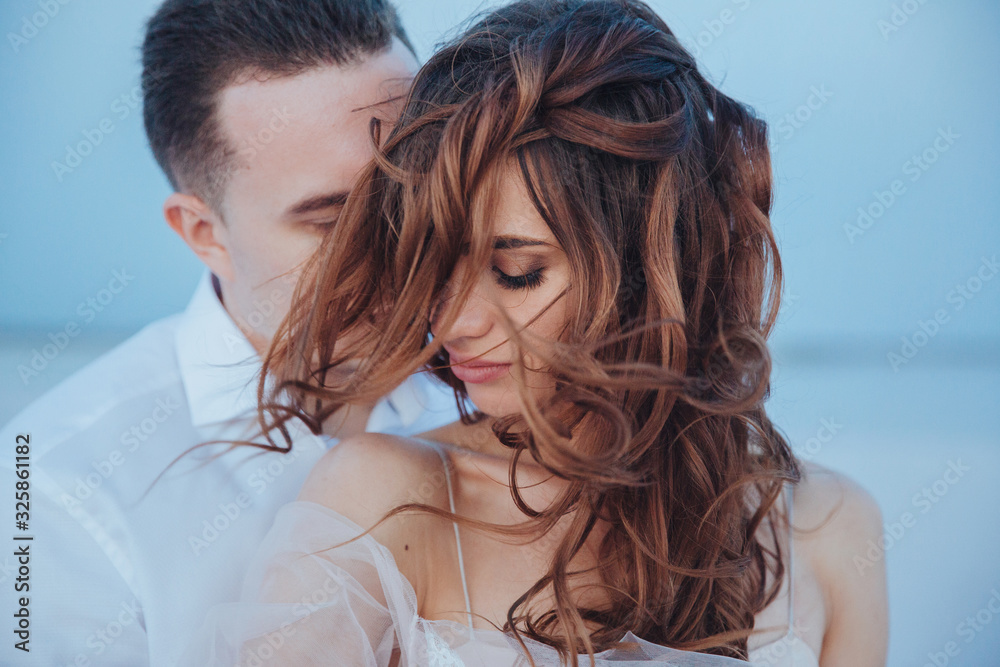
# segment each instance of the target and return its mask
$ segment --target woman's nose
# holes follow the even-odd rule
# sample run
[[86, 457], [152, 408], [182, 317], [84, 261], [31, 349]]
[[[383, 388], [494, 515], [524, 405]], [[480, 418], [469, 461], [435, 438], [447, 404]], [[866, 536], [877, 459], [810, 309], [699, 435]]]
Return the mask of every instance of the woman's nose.
[[[464, 339], [474, 339], [483, 337], [491, 330], [493, 323], [493, 306], [475, 290], [470, 293], [463, 303], [459, 304], [454, 303], [454, 292], [449, 287], [442, 301], [436, 309], [431, 323], [432, 332], [436, 337], [444, 336], [444, 342], [455, 342]], [[443, 315], [451, 308], [458, 308], [456, 318], [452, 326], [446, 331], [439, 330], [444, 319]]]

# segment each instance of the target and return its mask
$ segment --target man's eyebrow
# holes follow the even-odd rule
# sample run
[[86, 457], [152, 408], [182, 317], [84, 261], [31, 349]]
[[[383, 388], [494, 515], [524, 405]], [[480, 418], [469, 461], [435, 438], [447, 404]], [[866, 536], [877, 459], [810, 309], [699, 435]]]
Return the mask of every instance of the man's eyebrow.
[[501, 236], [496, 238], [494, 245], [494, 249], [499, 250], [515, 249], [525, 247], [551, 245], [540, 239], [522, 237], [506, 236]]
[[288, 215], [298, 215], [327, 209], [339, 206], [343, 206], [348, 196], [348, 192], [344, 191], [315, 196], [304, 199], [294, 205], [288, 209]]

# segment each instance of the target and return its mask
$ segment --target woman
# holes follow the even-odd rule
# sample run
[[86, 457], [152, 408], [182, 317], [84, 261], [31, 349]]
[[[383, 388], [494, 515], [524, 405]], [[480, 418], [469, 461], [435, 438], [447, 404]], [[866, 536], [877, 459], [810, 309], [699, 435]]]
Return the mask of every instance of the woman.
[[345, 404], [375, 401], [411, 373], [426, 367], [451, 386], [465, 411], [462, 421], [415, 439], [369, 434], [339, 443], [315, 468], [296, 502], [283, 508], [247, 579], [243, 602], [216, 609], [188, 655], [191, 664], [256, 664], [473, 665], [629, 663], [694, 665], [759, 664], [864, 666], [885, 664], [887, 599], [881, 562], [860, 573], [853, 562], [881, 532], [878, 508], [866, 493], [841, 475], [797, 461], [762, 409], [771, 365], [765, 342], [778, 310], [780, 267], [768, 217], [772, 193], [765, 123], [708, 83], [662, 20], [639, 1], [528, 0], [489, 13], [421, 68], [402, 114], [315, 260], [266, 363], [281, 390], [264, 397], [262, 421], [268, 428], [298, 417], [315, 429]]

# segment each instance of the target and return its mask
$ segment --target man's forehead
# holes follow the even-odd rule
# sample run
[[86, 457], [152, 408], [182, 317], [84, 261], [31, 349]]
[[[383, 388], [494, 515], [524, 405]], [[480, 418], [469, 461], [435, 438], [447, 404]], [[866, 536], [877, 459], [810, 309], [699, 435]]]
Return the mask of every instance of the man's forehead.
[[363, 116], [366, 123], [371, 115], [392, 120], [399, 109], [393, 105], [407, 91], [416, 67], [415, 60], [403, 46], [401, 50], [395, 47], [346, 65], [322, 64], [291, 75], [269, 74], [258, 71], [246, 71], [219, 92], [217, 109], [218, 119], [224, 133], [230, 141], [253, 136], [275, 122], [275, 116], [295, 117], [301, 123], [341, 125], [354, 122], [353, 116]]

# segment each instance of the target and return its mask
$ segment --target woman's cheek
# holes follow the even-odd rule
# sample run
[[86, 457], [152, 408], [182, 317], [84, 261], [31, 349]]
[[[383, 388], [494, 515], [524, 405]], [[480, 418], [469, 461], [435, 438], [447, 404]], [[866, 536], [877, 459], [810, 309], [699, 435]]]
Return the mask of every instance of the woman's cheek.
[[566, 299], [559, 299], [559, 291], [546, 295], [534, 309], [534, 314], [539, 315], [529, 329], [537, 336], [547, 340], [554, 340], [558, 339], [567, 322], [568, 314], [566, 308]]

